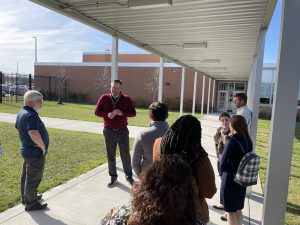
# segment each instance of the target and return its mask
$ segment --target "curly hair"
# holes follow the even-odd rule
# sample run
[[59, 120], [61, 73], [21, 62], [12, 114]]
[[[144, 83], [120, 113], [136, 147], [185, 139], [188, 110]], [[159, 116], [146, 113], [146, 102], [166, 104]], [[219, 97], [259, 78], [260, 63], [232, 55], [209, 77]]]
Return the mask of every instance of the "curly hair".
[[161, 155], [170, 154], [177, 154], [179, 155], [190, 164], [196, 160], [200, 156], [207, 156], [207, 154], [203, 148], [201, 142], [202, 131], [200, 121], [196, 117], [189, 115], [185, 115], [176, 120], [166, 133], [162, 139], [161, 146]]
[[141, 180], [134, 185], [132, 195], [132, 199], [131, 203], [133, 212], [130, 218], [130, 225], [194, 225], [196, 222], [196, 213], [195, 200], [197, 197], [197, 191], [189, 165], [177, 155], [166, 155], [161, 158], [161, 160], [155, 162], [142, 173]]

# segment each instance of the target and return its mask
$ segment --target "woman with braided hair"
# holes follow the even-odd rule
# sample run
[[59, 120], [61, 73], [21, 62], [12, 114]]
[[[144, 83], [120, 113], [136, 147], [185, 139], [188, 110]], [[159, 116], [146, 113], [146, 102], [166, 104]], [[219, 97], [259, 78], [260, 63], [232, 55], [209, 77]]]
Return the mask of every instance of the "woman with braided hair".
[[197, 218], [204, 224], [208, 223], [209, 219], [209, 213], [207, 204], [205, 198], [212, 198], [216, 192], [215, 175], [210, 161], [206, 152], [202, 146], [201, 141], [201, 130], [202, 132], [200, 121], [196, 117], [189, 115], [179, 117], [169, 129], [163, 138], [160, 138], [155, 141], [153, 149], [153, 161], [159, 160], [162, 155], [169, 155], [174, 154], [178, 155], [188, 163], [192, 170], [199, 192], [198, 198], [196, 202], [197, 214]]

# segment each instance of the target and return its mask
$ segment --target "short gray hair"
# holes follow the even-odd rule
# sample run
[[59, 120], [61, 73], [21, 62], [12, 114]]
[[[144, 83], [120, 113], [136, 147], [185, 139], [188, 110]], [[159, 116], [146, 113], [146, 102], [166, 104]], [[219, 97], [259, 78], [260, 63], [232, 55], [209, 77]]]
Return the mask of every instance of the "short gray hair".
[[39, 98], [43, 98], [43, 96], [39, 91], [33, 90], [29, 90], [31, 91], [27, 91], [24, 95], [24, 105], [27, 106], [30, 101], [33, 101]]

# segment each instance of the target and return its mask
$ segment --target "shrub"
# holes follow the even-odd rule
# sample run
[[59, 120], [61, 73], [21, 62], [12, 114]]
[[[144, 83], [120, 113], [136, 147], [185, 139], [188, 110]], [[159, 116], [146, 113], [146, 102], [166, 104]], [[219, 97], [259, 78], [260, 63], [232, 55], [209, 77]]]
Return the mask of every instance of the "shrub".
[[86, 100], [87, 94], [82, 93], [70, 92], [69, 91], [67, 100], [71, 102], [82, 103], [86, 102]]

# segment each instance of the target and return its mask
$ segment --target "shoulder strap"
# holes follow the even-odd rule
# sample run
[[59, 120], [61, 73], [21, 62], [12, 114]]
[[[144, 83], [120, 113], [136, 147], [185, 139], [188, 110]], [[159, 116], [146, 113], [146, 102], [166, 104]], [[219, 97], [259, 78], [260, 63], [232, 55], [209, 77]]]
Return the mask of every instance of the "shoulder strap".
[[[240, 141], [239, 141], [235, 138], [232, 139], [239, 145], [242, 150], [243, 153], [246, 154], [246, 151], [244, 147], [241, 143]], [[246, 144], [248, 147], [248, 144], [246, 138], [245, 139]]]

